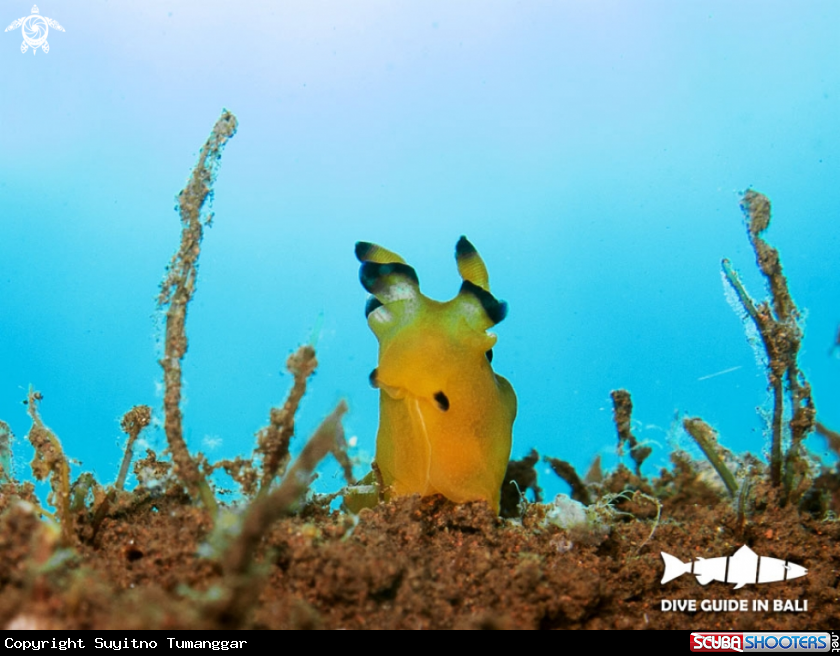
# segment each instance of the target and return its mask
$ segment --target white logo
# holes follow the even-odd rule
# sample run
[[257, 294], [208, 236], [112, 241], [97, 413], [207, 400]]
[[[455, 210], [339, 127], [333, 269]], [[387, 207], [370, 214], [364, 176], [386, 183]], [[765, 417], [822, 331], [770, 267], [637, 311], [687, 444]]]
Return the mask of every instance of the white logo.
[[45, 53], [49, 53], [49, 45], [47, 41], [47, 37], [50, 27], [63, 32], [66, 30], [55, 20], [41, 16], [37, 5], [34, 4], [31, 15], [20, 18], [12, 22], [5, 30], [5, 32], [21, 27], [23, 38], [23, 42], [21, 45], [21, 52], [24, 53], [31, 47], [34, 55], [40, 47]]
[[702, 558], [684, 563], [677, 558], [665, 552], [660, 552], [666, 569], [660, 584], [664, 584], [685, 573], [692, 572], [702, 586], [712, 581], [734, 583], [737, 590], [747, 584], [777, 582], [801, 577], [807, 575], [807, 569], [795, 563], [771, 557], [759, 556], [745, 544], [730, 557], [722, 557], [707, 559]]

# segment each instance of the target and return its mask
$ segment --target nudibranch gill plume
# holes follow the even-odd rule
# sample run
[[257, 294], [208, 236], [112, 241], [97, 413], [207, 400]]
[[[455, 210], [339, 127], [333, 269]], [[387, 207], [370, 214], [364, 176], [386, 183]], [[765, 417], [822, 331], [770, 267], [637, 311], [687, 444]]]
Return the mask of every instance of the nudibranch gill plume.
[[496, 336], [486, 331], [506, 317], [507, 305], [490, 294], [488, 270], [473, 245], [462, 235], [456, 246], [457, 269], [463, 281], [457, 296], [446, 302], [433, 301], [421, 293], [416, 272], [398, 255], [374, 243], [358, 242], [355, 251], [361, 264], [360, 281], [371, 295], [366, 306], [367, 322], [380, 343], [378, 365], [370, 375], [371, 384], [380, 390], [380, 416], [375, 460], [390, 496], [440, 494], [455, 502], [485, 500], [498, 512], [501, 487], [511, 450], [512, 428], [516, 413], [516, 396], [510, 383], [492, 370], [491, 362]]

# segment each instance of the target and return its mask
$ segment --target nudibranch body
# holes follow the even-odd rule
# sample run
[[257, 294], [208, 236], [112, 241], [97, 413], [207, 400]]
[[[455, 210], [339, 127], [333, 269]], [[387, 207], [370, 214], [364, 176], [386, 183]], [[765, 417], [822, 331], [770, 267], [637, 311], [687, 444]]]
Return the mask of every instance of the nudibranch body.
[[372, 294], [366, 306], [367, 322], [379, 341], [379, 364], [370, 375], [371, 384], [380, 390], [380, 423], [377, 436], [376, 461], [384, 483], [392, 495], [441, 494], [455, 502], [485, 500], [498, 512], [500, 491], [511, 449], [512, 426], [516, 413], [516, 396], [508, 380], [494, 373], [490, 363], [496, 336], [486, 331], [505, 317], [507, 306], [490, 293], [486, 266], [470, 242], [462, 236], [456, 247], [456, 262], [463, 282], [457, 296], [448, 302], [434, 301], [421, 294], [416, 272], [398, 255], [372, 243], [358, 242], [356, 248], [362, 285]]

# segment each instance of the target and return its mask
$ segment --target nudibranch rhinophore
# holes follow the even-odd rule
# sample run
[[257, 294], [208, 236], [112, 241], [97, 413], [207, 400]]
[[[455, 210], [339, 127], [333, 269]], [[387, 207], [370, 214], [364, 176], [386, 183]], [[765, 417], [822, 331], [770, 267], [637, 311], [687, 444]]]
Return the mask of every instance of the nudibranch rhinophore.
[[516, 413], [516, 396], [510, 383], [491, 369], [492, 350], [497, 338], [486, 331], [506, 317], [507, 305], [490, 294], [487, 267], [471, 243], [462, 235], [456, 246], [457, 269], [463, 281], [459, 293], [450, 301], [440, 303], [421, 294], [417, 274], [400, 256], [374, 243], [358, 242], [354, 251], [361, 263], [360, 282], [371, 295], [366, 306], [367, 322], [380, 343], [378, 365], [370, 375], [371, 384], [380, 390], [380, 417], [375, 460], [390, 495], [441, 494], [453, 501], [485, 500], [498, 512], [501, 488], [511, 450], [512, 428]]

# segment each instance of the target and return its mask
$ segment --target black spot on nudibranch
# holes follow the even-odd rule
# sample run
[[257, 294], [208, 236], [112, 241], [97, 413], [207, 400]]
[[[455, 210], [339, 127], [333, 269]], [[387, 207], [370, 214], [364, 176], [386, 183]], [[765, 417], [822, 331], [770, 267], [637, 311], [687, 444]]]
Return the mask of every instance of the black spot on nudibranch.
[[489, 363], [492, 363], [493, 357], [493, 353], [492, 349], [488, 349], [490, 350], [486, 351], [485, 355]]
[[495, 324], [500, 322], [507, 316], [507, 303], [503, 301], [498, 300], [489, 292], [468, 280], [464, 280], [460, 290], [460, 294], [465, 292], [473, 294], [478, 299], [489, 319]]
[[448, 410], [450, 406], [449, 400], [443, 391], [439, 391], [434, 394], [434, 398], [437, 403], [439, 408], [444, 411]]
[[378, 384], [377, 379], [378, 369], [374, 368], [369, 375], [369, 381], [370, 385], [374, 388], [378, 388]]

